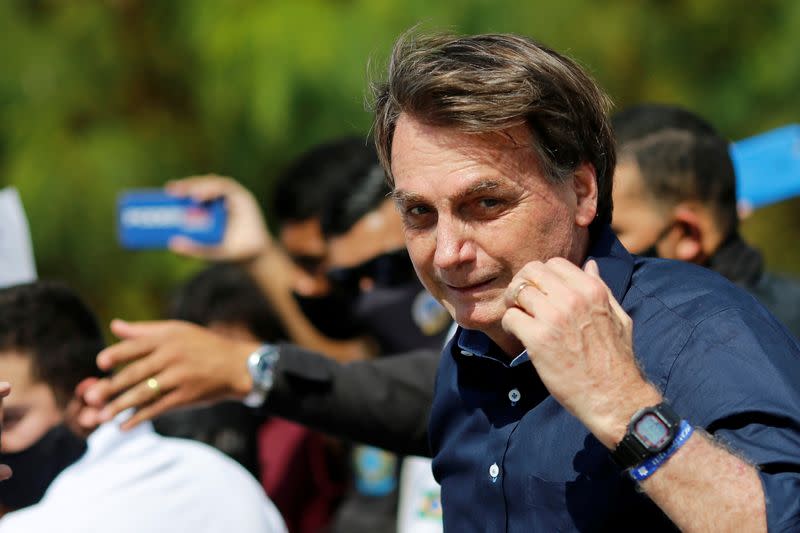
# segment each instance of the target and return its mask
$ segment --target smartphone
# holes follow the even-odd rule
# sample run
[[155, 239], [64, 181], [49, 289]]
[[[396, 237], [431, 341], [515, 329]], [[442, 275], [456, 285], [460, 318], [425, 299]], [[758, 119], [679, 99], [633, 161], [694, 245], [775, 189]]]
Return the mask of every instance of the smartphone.
[[183, 236], [202, 244], [209, 245], [219, 244], [223, 238], [226, 221], [226, 212], [222, 198], [213, 201], [200, 203], [190, 198], [170, 196], [160, 189], [127, 190], [119, 196], [117, 206], [117, 224], [119, 241], [122, 247], [129, 249], [165, 249], [172, 237]]

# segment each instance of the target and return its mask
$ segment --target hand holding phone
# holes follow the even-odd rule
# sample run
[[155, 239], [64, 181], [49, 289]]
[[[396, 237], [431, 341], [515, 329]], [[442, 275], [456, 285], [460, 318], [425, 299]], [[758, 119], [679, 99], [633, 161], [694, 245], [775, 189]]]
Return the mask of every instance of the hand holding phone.
[[170, 242], [170, 250], [180, 254], [210, 260], [221, 261], [248, 262], [260, 256], [268, 255], [275, 247], [261, 212], [261, 208], [252, 193], [243, 186], [231, 178], [214, 175], [189, 177], [168, 183], [164, 189], [172, 196], [189, 197], [198, 202], [206, 202], [211, 200], [224, 199], [227, 217], [224, 235], [221, 242], [211, 246], [202, 244], [188, 238], [178, 236]]

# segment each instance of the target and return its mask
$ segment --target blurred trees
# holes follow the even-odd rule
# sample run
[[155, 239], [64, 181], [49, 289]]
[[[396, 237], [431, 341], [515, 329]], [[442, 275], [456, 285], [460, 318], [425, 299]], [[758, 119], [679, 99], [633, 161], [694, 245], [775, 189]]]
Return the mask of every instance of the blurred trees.
[[[735, 140], [800, 118], [800, 36], [800, 3], [789, 0], [753, 3], [739, 0], [594, 2], [574, 0], [554, 2], [378, 0], [245, 0], [181, 2], [14, 0], [0, 3], [0, 184], [18, 186], [29, 217], [41, 277], [64, 279], [86, 294], [105, 320], [115, 315], [138, 319], [159, 317], [166, 296], [198, 264], [163, 252], [127, 252], [116, 246], [114, 211], [116, 195], [125, 188], [159, 186], [166, 180], [196, 173], [216, 172], [235, 176], [256, 192], [266, 208], [272, 181], [290, 158], [317, 142], [348, 133], [366, 133], [371, 120], [366, 105], [369, 61], [378, 76], [395, 37], [412, 25], [463, 32], [511, 31], [530, 35], [574, 56], [591, 70], [620, 106], [640, 101], [671, 101], [699, 111]], [[768, 251], [768, 261], [782, 269], [800, 272], [800, 251], [793, 250], [800, 227], [797, 204], [771, 210], [767, 222], [749, 221], [744, 229]], [[772, 233], [765, 224], [782, 228], [785, 233]]]

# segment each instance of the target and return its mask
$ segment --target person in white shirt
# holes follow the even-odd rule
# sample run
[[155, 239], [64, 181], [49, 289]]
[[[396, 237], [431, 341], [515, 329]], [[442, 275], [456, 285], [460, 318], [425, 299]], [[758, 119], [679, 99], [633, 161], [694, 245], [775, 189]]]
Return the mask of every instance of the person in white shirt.
[[[78, 391], [92, 382], [98, 373], [93, 360], [103, 344], [103, 336], [92, 313], [71, 290], [57, 284], [37, 282], [0, 289], [0, 374], [13, 383], [12, 393], [4, 399], [5, 425], [2, 436], [3, 460], [12, 466], [14, 477], [0, 484], [0, 505], [15, 508], [30, 505], [5, 515], [0, 522], [0, 532], [119, 533], [147, 532], [192, 533], [218, 532], [257, 533], [285, 533], [283, 519], [253, 477], [232, 459], [204, 444], [156, 435], [149, 423], [125, 433], [118, 426], [131, 413], [124, 413], [89, 434], [85, 454], [66, 426], [82, 413]], [[154, 395], [159, 393], [157, 382], [152, 384]], [[27, 501], [18, 497], [25, 493]]]

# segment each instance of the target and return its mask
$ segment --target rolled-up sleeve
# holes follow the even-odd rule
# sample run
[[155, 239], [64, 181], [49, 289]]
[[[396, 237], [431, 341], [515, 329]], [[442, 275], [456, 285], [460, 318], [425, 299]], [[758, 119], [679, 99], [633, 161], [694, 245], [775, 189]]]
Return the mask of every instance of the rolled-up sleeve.
[[800, 351], [797, 344], [785, 330], [768, 316], [739, 309], [728, 309], [697, 325], [670, 369], [664, 393], [677, 412], [696, 426], [703, 427], [723, 444], [759, 468], [765, 495], [769, 532], [800, 531]]

